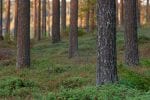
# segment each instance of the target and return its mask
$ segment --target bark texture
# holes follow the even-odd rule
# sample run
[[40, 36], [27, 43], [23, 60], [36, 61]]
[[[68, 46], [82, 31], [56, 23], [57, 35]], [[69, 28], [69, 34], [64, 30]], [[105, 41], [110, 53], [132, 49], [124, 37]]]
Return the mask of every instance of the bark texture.
[[18, 7], [19, 5], [18, 12], [18, 28], [17, 43], [17, 68], [22, 68], [31, 66], [30, 65], [30, 0], [18, 0]]
[[60, 1], [58, 0], [54, 0], [52, 1], [53, 3], [53, 11], [52, 24], [52, 43], [56, 43], [60, 41]]
[[62, 1], [61, 6], [61, 32], [65, 32], [66, 30], [66, 0], [62, 0], [61, 3]]
[[3, 0], [0, 0], [0, 41], [4, 39], [3, 38], [2, 32], [3, 34], [2, 27], [2, 21], [3, 23], [2, 19], [3, 21], [2, 15], [3, 17]]
[[43, 0], [42, 5], [42, 33], [43, 37], [46, 37], [46, 0]]
[[70, 15], [71, 13], [70, 18], [70, 27], [69, 42], [69, 58], [71, 58], [77, 55], [78, 55], [78, 0], [71, 0], [71, 4], [69, 5], [71, 5], [70, 10], [71, 8], [71, 12]]
[[96, 84], [99, 85], [110, 83], [113, 83], [117, 81], [118, 80], [117, 73], [117, 68], [116, 49], [116, 1], [114, 0], [97, 0], [97, 67], [96, 72], [97, 76], [96, 79]]
[[125, 19], [124, 17], [125, 21], [125, 63], [130, 66], [134, 66], [139, 64], [138, 46], [138, 42], [137, 29], [137, 16], [136, 9], [137, 11], [136, 6], [136, 0], [125, 0], [124, 2], [125, 6], [124, 4], [125, 8]]

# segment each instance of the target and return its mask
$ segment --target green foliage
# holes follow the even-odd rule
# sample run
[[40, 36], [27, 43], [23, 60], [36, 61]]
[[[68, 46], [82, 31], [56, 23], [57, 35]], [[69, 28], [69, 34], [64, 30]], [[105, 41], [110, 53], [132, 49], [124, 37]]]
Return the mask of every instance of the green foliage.
[[138, 42], [142, 44], [150, 41], [150, 38], [144, 35], [140, 35], [138, 39], [140, 41]]
[[17, 96], [15, 95], [20, 96], [25, 96], [31, 94], [31, 91], [36, 88], [38, 88], [38, 86], [33, 82], [28, 80], [24, 80], [19, 78], [11, 77], [7, 77], [5, 78], [0, 80], [0, 97], [5, 96]]

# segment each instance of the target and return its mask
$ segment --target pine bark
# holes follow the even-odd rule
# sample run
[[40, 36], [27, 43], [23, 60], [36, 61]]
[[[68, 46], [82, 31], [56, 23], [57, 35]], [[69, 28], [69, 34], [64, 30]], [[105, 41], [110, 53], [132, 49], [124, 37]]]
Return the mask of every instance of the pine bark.
[[70, 26], [69, 41], [69, 58], [71, 58], [78, 55], [78, 0], [71, 0], [70, 6], [71, 4], [70, 11], [71, 11], [70, 16]]
[[14, 19], [15, 17], [14, 26], [14, 37], [16, 41], [17, 38], [17, 34], [18, 22], [18, 0], [15, 0], [15, 15]]
[[20, 68], [18, 69], [28, 67], [30, 66], [30, 0], [18, 0], [18, 8], [19, 6], [18, 11], [18, 28], [17, 43], [17, 68]]
[[117, 66], [116, 43], [116, 1], [114, 0], [97, 0], [97, 66], [96, 73], [97, 75], [96, 80], [96, 84], [99, 85], [110, 83], [114, 83], [118, 80], [117, 73]]
[[89, 25], [90, 13], [89, 4], [90, 6], [89, 1], [90, 0], [87, 0], [87, 5], [86, 18], [86, 32], [89, 33]]
[[10, 39], [10, 5], [11, 1], [9, 0], [7, 0], [7, 5], [6, 18], [6, 30], [5, 37], [6, 41], [9, 41]]
[[62, 0], [61, 3], [62, 1], [61, 6], [61, 31], [62, 33], [66, 31], [66, 0]]
[[120, 0], [120, 26], [123, 26], [124, 24], [124, 0]]
[[3, 34], [2, 36], [3, 31], [2, 27], [3, 28], [2, 22], [3, 24], [3, 16], [2, 18], [3, 14], [3, 0], [0, 0], [0, 41], [3, 40]]
[[36, 32], [37, 34], [37, 28], [36, 30], [37, 26], [37, 3], [36, 5], [37, 0], [34, 0], [34, 36], [35, 40], [37, 36]]
[[90, 13], [90, 32], [93, 32], [95, 28], [95, 9], [96, 8], [92, 7]]
[[42, 33], [43, 37], [46, 37], [46, 0], [43, 0], [42, 5], [43, 3], [42, 8]]
[[58, 0], [53, 0], [53, 11], [52, 24], [52, 43], [56, 43], [60, 41], [60, 1]]
[[134, 66], [139, 64], [138, 46], [138, 42], [137, 29], [137, 13], [136, 4], [137, 0], [126, 0], [124, 1], [125, 11], [125, 18], [124, 16], [125, 22], [125, 63], [130, 66]]
[[140, 11], [141, 7], [141, 0], [137, 0], [137, 4], [136, 2], [137, 6], [136, 4], [137, 8], [137, 24], [139, 28], [141, 25], [140, 17], [141, 15], [141, 9]]
[[147, 0], [146, 11], [146, 21], [149, 25], [150, 23], [150, 15], [149, 12], [150, 14], [149, 9], [149, 2], [150, 4], [149, 0]]
[[41, 40], [41, 0], [37, 0], [36, 3], [36, 5], [37, 9], [36, 7], [37, 11], [37, 18], [36, 23], [37, 21], [36, 25], [37, 23], [36, 28], [36, 40], [39, 41]]

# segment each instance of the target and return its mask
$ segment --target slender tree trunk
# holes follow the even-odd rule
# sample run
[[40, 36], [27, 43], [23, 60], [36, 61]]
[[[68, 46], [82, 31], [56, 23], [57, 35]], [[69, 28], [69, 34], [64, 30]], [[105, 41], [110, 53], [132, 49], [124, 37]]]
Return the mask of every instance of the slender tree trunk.
[[66, 0], [62, 0], [61, 11], [61, 32], [65, 32], [66, 30]]
[[77, 55], [78, 55], [78, 0], [71, 0], [71, 5], [70, 3], [71, 7], [70, 10], [71, 8], [71, 13], [70, 18], [71, 16], [70, 21], [70, 27], [69, 42], [69, 58], [71, 58]]
[[7, 6], [6, 19], [6, 30], [5, 37], [6, 41], [9, 41], [10, 39], [10, 5], [11, 1], [9, 0], [7, 0]]
[[90, 17], [90, 13], [89, 9], [90, 11], [89, 6], [89, 0], [87, 0], [87, 6], [88, 8], [86, 12], [86, 32], [89, 33], [89, 22]]
[[137, 6], [136, 4], [137, 8], [137, 24], [139, 28], [141, 24], [140, 20], [141, 12], [140, 14], [141, 4], [141, 0], [137, 0]]
[[18, 0], [15, 0], [15, 15], [14, 19], [15, 17], [14, 26], [14, 37], [16, 41], [17, 38], [17, 34], [18, 22]]
[[60, 41], [60, 1], [58, 0], [53, 0], [53, 13], [52, 26], [52, 43], [56, 43]]
[[37, 0], [34, 0], [34, 37], [36, 40], [37, 34]]
[[42, 5], [43, 3], [42, 8], [42, 34], [45, 38], [46, 36], [46, 0], [43, 0], [43, 1]]
[[117, 58], [116, 51], [116, 4], [115, 0], [97, 0], [97, 25], [98, 29], [97, 34], [97, 67], [96, 72], [97, 70], [96, 84], [99, 85], [110, 83], [113, 83], [117, 81], [118, 80], [117, 73], [117, 61], [116, 56]]
[[17, 44], [17, 68], [22, 68], [29, 67], [30, 65], [30, 0], [18, 0], [18, 25]]
[[50, 7], [51, 4], [49, 0], [48, 1], [48, 13], [49, 11], [48, 16], [48, 37], [50, 37], [51, 29], [51, 5]]
[[116, 0], [116, 24], [118, 27], [119, 23], [119, 17], [118, 14], [119, 16], [118, 10], [119, 6], [118, 5], [118, 0]]
[[122, 27], [124, 24], [124, 0], [120, 0], [120, 26]]
[[37, 6], [36, 10], [37, 8], [37, 24], [36, 27], [37, 25], [36, 30], [36, 40], [39, 41], [41, 40], [41, 0], [37, 0], [36, 5], [37, 3], [36, 7]]
[[90, 20], [90, 32], [93, 32], [95, 28], [95, 11], [94, 7], [91, 8], [90, 17], [91, 15]]
[[126, 0], [124, 1], [125, 7], [125, 63], [130, 66], [134, 66], [139, 64], [138, 46], [138, 42], [137, 29], [137, 20], [136, 5], [136, 0]]
[[147, 0], [146, 13], [146, 21], [149, 25], [150, 23], [150, 15], [149, 12], [150, 14], [149, 9], [149, 2], [150, 4], [149, 0]]
[[0, 41], [3, 40], [3, 34], [2, 36], [3, 30], [2, 31], [3, 26], [2, 24], [3, 20], [3, 0], [0, 0]]

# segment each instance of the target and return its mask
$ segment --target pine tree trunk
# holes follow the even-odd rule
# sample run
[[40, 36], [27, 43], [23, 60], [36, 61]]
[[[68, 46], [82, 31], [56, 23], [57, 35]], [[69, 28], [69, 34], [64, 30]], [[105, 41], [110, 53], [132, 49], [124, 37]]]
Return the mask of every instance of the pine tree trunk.
[[89, 21], [90, 17], [89, 4], [89, 0], [87, 0], [87, 6], [88, 8], [86, 12], [86, 32], [89, 33]]
[[14, 26], [14, 37], [16, 41], [17, 38], [17, 34], [18, 22], [18, 0], [15, 0], [15, 15], [14, 19], [15, 17]]
[[17, 44], [17, 68], [22, 68], [29, 67], [30, 65], [30, 0], [18, 0], [18, 25]]
[[61, 31], [62, 33], [66, 31], [66, 0], [62, 0], [61, 11]]
[[48, 16], [48, 36], [50, 39], [51, 27], [51, 4], [49, 0], [48, 1], [48, 13], [49, 11]]
[[146, 21], [149, 25], [150, 23], [150, 15], [149, 12], [150, 14], [149, 9], [149, 2], [150, 4], [149, 0], [147, 0], [146, 13]]
[[43, 3], [42, 8], [42, 33], [43, 37], [46, 37], [46, 0], [43, 0], [43, 1], [42, 5]]
[[53, 12], [52, 25], [52, 43], [56, 43], [60, 41], [60, 1], [58, 0], [53, 0]]
[[118, 27], [119, 23], [119, 17], [118, 16], [119, 14], [118, 11], [119, 13], [118, 6], [119, 8], [118, 4], [118, 0], [116, 0], [116, 24]]
[[3, 34], [2, 36], [3, 31], [2, 27], [3, 28], [2, 22], [3, 24], [3, 16], [2, 18], [3, 14], [3, 0], [0, 0], [0, 41], [3, 40]]
[[34, 0], [34, 37], [36, 40], [37, 34], [37, 0]]
[[139, 28], [141, 25], [140, 20], [141, 12], [140, 14], [141, 5], [141, 1], [139, 0], [137, 0], [137, 4], [136, 2], [137, 6], [136, 4], [137, 8], [137, 24]]
[[41, 0], [37, 0], [36, 5], [37, 3], [36, 7], [37, 6], [36, 10], [37, 8], [37, 19], [36, 32], [36, 40], [39, 41], [41, 40]]
[[94, 7], [91, 8], [90, 17], [90, 32], [93, 32], [95, 28], [95, 11]]
[[124, 0], [120, 0], [120, 26], [122, 27], [124, 24]]
[[113, 83], [117, 81], [118, 80], [117, 73], [117, 61], [116, 56], [117, 58], [116, 51], [116, 4], [115, 0], [97, 0], [97, 29], [98, 27], [97, 36], [97, 67], [96, 72], [97, 70], [96, 84], [99, 85], [110, 83]]
[[71, 0], [71, 5], [70, 3], [71, 7], [70, 10], [71, 8], [70, 19], [70, 27], [69, 42], [69, 58], [71, 58], [78, 55], [78, 0]]
[[125, 8], [125, 18], [124, 16], [125, 20], [125, 63], [130, 66], [134, 66], [139, 64], [138, 46], [138, 42], [137, 29], [137, 20], [136, 5], [136, 1], [138, 0], [125, 0], [124, 2], [125, 6], [124, 4]]
[[7, 6], [6, 19], [6, 30], [5, 37], [6, 41], [9, 41], [10, 39], [10, 5], [11, 1], [9, 0], [7, 0]]

